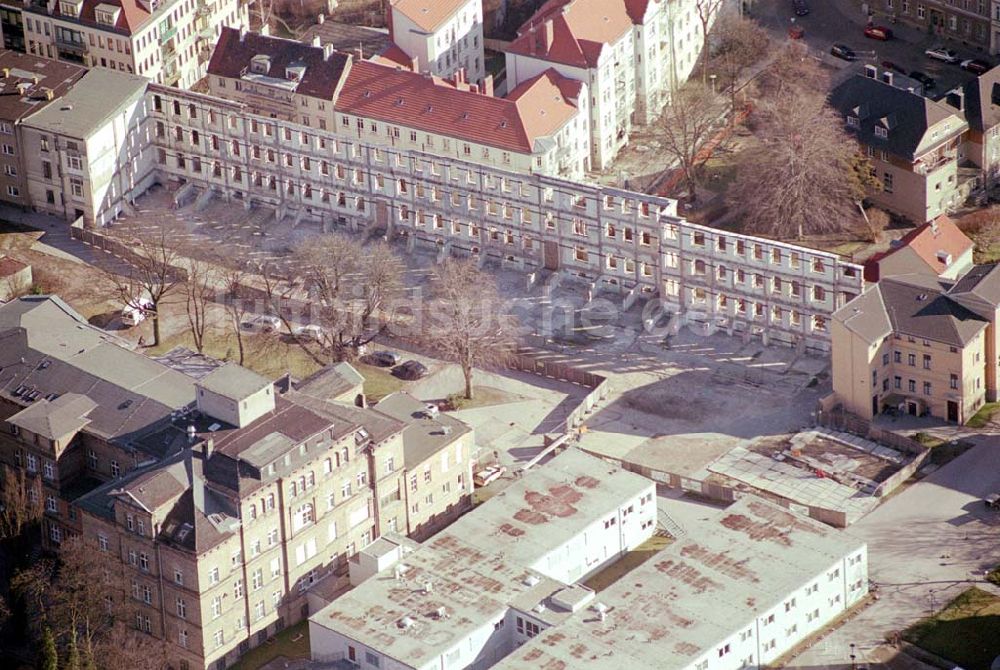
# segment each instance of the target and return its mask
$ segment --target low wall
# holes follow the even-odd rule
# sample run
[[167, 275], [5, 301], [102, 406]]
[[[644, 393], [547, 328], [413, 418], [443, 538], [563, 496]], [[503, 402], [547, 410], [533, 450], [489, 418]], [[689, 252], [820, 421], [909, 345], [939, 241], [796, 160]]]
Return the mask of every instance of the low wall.
[[[139, 260], [145, 258], [141, 252], [142, 246], [137, 245], [133, 247], [114, 238], [74, 224], [69, 229], [71, 238], [110, 254], [131, 265], [136, 265]], [[185, 282], [188, 275], [186, 268], [174, 263], [173, 267], [178, 279]]]

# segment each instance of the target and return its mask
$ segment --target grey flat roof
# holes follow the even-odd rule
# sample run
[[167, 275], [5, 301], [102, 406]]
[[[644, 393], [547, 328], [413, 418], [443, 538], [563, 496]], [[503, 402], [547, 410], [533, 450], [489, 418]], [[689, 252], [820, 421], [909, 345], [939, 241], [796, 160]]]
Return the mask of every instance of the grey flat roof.
[[473, 512], [465, 515], [448, 527], [448, 531], [484, 551], [494, 551], [501, 547], [506, 556], [516, 564], [530, 566], [601, 518], [614, 511], [625, 501], [639, 495], [653, 485], [653, 481], [571, 447], [543, 465], [531, 470]]
[[149, 80], [140, 76], [102, 68], [95, 68], [90, 70], [58, 100], [26, 118], [24, 123], [32, 127], [71, 137], [86, 138], [102, 126], [107, 120], [128, 103], [144, 94]]
[[405, 424], [403, 432], [404, 454], [404, 466], [411, 471], [454, 442], [457, 438], [470, 432], [472, 428], [467, 424], [452, 416], [442, 413], [433, 418], [426, 415], [426, 405], [405, 392], [396, 392], [388, 396], [374, 406], [375, 410]]
[[608, 608], [604, 622], [591, 611], [581, 610], [562, 624], [545, 631], [496, 665], [497, 670], [544, 670], [555, 667], [618, 670], [654, 670], [690, 667], [695, 661], [781, 603], [796, 590], [807, 585], [844, 558], [865, 548], [865, 543], [847, 533], [790, 512], [773, 503], [748, 495], [712, 517], [686, 529], [688, 533], [599, 594], [597, 600]]
[[209, 391], [233, 400], [242, 400], [256, 393], [272, 384], [270, 380], [248, 369], [233, 363], [226, 363], [203, 376], [198, 382], [198, 386]]

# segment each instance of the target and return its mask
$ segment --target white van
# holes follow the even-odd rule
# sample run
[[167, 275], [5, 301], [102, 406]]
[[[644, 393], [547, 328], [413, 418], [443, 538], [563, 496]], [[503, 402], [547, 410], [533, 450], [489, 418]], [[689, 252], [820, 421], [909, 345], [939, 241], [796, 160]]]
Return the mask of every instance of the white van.
[[151, 300], [140, 298], [125, 306], [121, 312], [121, 321], [125, 327], [132, 327], [137, 325], [143, 321], [147, 317], [146, 311], [154, 308]]

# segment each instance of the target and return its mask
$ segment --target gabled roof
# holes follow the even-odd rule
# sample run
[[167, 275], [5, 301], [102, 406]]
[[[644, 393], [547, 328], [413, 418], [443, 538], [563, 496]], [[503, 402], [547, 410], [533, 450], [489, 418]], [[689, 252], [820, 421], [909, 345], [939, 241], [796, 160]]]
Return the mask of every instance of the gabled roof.
[[460, 9], [467, 4], [469, 0], [392, 0], [390, 4], [391, 12], [403, 15], [421, 29], [428, 32], [433, 32], [450, 18]]
[[871, 282], [879, 281], [879, 262], [905, 248], [912, 250], [928, 267], [935, 275], [940, 275], [950, 267], [950, 263], [945, 263], [941, 257], [942, 253], [950, 256], [952, 262], [973, 248], [974, 244], [947, 215], [943, 215], [932, 221], [919, 226], [904, 236], [887, 251], [874, 255], [865, 263], [864, 270], [865, 280]]
[[991, 310], [1000, 307], [1000, 265], [992, 263], [974, 267], [959, 279], [951, 289], [949, 293], [955, 300], [960, 300], [972, 309], [977, 309], [976, 302], [988, 307]]
[[518, 92], [518, 99], [527, 96], [537, 107], [523, 110], [517, 99], [498, 98], [464, 89], [442, 79], [367, 61], [353, 63], [335, 104], [337, 111], [501, 149], [531, 154], [536, 140], [558, 129], [577, 109], [572, 103], [555, 95], [560, 89], [551, 75], [541, 75], [532, 80], [532, 85]]
[[266, 56], [270, 58], [270, 75], [277, 79], [285, 79], [286, 67], [303, 65], [305, 70], [295, 89], [296, 94], [332, 100], [344, 74], [350, 68], [351, 56], [335, 51], [327, 57], [323, 48], [304, 44], [298, 41], [240, 31], [232, 28], [223, 27], [208, 67], [208, 74], [220, 77], [235, 79], [244, 76], [255, 56]]
[[91, 422], [86, 416], [97, 407], [96, 403], [84, 395], [73, 393], [67, 393], [51, 401], [43, 399], [33, 403], [7, 419], [7, 422], [24, 430], [41, 436], [50, 440], [57, 440], [74, 434]]
[[[83, 0], [79, 16], [69, 15], [65, 17], [100, 29], [111, 31], [119, 31], [130, 36], [145, 25], [153, 14], [137, 0]], [[96, 10], [101, 4], [120, 9], [114, 26], [96, 22]], [[29, 5], [26, 10], [41, 14], [50, 13], [45, 11], [44, 5], [37, 8]], [[62, 17], [59, 3], [55, 3], [51, 16]]]
[[[864, 144], [883, 149], [891, 154], [913, 161], [926, 152], [960, 135], [969, 126], [951, 107], [881, 81], [857, 74], [836, 87], [830, 95], [830, 103], [844, 118], [853, 117], [858, 119], [857, 126], [844, 126]], [[888, 128], [887, 137], [876, 136], [875, 127]]]
[[644, 14], [648, 2], [638, 0], [549, 0], [524, 24], [518, 29], [518, 35], [507, 48], [508, 52], [525, 55], [579, 67], [591, 68], [596, 66], [606, 44], [614, 43], [637, 22], [636, 17], [641, 10]]
[[994, 68], [966, 83], [963, 89], [964, 95], [964, 115], [971, 129], [979, 132], [983, 132], [1000, 124], [1000, 68]]

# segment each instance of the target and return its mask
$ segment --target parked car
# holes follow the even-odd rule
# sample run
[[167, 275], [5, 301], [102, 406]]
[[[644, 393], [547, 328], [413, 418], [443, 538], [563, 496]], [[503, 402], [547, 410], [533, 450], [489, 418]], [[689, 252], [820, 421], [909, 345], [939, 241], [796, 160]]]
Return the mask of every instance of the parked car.
[[788, 31], [788, 35], [790, 39], [796, 40], [803, 39], [805, 34], [805, 30], [800, 26], [797, 25], [789, 27]]
[[917, 81], [923, 85], [925, 89], [934, 89], [936, 86], [936, 81], [924, 73], [919, 71], [910, 71], [909, 77]]
[[853, 49], [846, 45], [838, 43], [832, 45], [830, 51], [831, 55], [844, 60], [851, 61], [857, 60], [857, 56]]
[[241, 323], [241, 328], [245, 331], [255, 333], [270, 333], [279, 330], [281, 326], [281, 322], [278, 317], [271, 315], [258, 315]]
[[503, 476], [506, 472], [506, 467], [499, 465], [491, 465], [479, 471], [474, 474], [474, 484], [479, 487], [484, 487]]
[[313, 324], [306, 325], [297, 327], [292, 330], [292, 334], [297, 338], [303, 341], [310, 342], [321, 342], [324, 338], [325, 331], [320, 326]]
[[809, 9], [805, 1], [806, 0], [793, 0], [792, 4], [794, 12], [797, 16], [805, 16], [809, 14]]
[[977, 75], [982, 75], [991, 69], [992, 65], [985, 61], [978, 59], [967, 59], [960, 62], [960, 67], [965, 70], [973, 73]]
[[433, 403], [426, 403], [425, 406], [425, 415], [429, 418], [434, 418], [440, 415], [440, 409], [437, 404]]
[[390, 367], [398, 365], [401, 361], [401, 356], [396, 352], [385, 350], [379, 350], [366, 355], [362, 360], [366, 363], [380, 367]]
[[985, 497], [983, 500], [987, 508], [992, 509], [1000, 509], [1000, 493], [994, 493]]
[[142, 297], [140, 298], [134, 298], [125, 305], [121, 312], [120, 317], [122, 322], [125, 327], [132, 327], [137, 325], [147, 318], [147, 311], [152, 311], [154, 307], [152, 300], [148, 298]]
[[428, 373], [427, 367], [418, 361], [414, 360], [409, 360], [393, 368], [392, 373], [396, 376], [405, 380], [416, 380], [425, 377]]
[[948, 63], [957, 63], [960, 59], [956, 52], [941, 46], [935, 46], [925, 51], [925, 55], [930, 58]]
[[891, 29], [883, 26], [878, 26], [870, 25], [865, 27], [864, 32], [865, 37], [882, 41], [887, 41], [893, 38], [893, 33]]
[[885, 70], [890, 70], [903, 75], [907, 75], [907, 71], [899, 65], [893, 62], [888, 60], [881, 61], [881, 65]]

